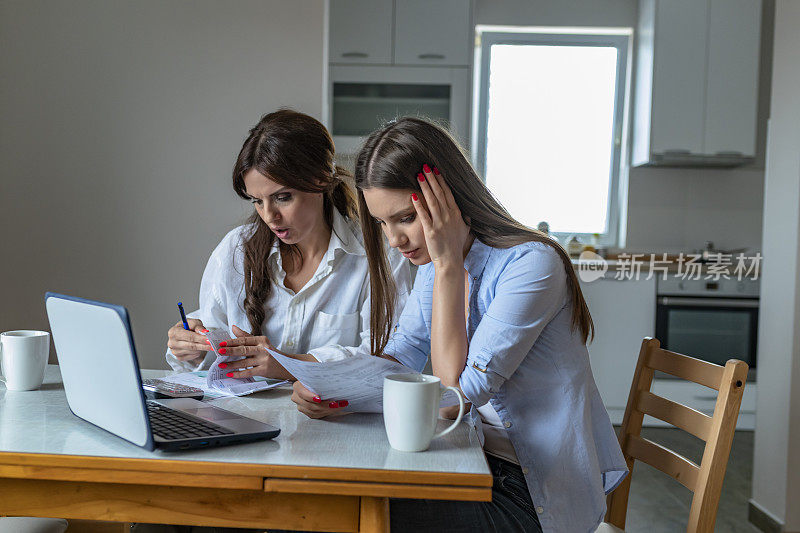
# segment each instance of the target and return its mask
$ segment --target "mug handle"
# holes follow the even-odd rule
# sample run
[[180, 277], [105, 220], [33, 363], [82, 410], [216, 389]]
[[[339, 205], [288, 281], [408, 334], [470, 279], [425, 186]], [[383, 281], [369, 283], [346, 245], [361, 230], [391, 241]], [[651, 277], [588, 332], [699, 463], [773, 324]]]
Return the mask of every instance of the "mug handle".
[[2, 374], [2, 347], [2, 341], [0, 341], [0, 382], [7, 384], [6, 380]]
[[449, 427], [433, 436], [434, 439], [445, 435], [453, 430], [461, 421], [463, 417], [465, 409], [465, 401], [460, 390], [457, 387], [449, 386], [442, 390], [442, 395], [446, 390], [450, 390], [454, 391], [458, 398], [459, 402], [459, 412], [457, 417]]

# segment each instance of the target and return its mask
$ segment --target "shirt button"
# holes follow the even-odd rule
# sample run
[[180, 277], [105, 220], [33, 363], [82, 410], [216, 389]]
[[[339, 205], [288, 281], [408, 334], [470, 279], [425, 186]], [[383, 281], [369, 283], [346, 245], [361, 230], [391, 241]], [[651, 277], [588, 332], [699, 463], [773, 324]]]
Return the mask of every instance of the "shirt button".
[[504, 426], [507, 428], [511, 427], [511, 422], [507, 421], [505, 423], [504, 421]]
[[287, 346], [292, 347], [294, 344], [292, 340], [290, 340], [286, 342]]
[[542, 514], [544, 510], [542, 506], [537, 506], [536, 509], [537, 514]]
[[522, 469], [523, 474], [527, 475], [529, 472], [529, 468], [526, 467]]

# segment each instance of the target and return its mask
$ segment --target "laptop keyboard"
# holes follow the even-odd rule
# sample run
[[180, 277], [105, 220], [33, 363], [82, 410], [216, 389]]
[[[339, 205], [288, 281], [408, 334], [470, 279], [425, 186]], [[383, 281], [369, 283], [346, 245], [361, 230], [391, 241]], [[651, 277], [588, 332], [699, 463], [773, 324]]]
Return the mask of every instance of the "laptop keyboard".
[[217, 436], [233, 434], [234, 432], [216, 424], [206, 421], [199, 421], [177, 410], [169, 408], [152, 401], [148, 401], [147, 406], [152, 430], [154, 434], [162, 438], [171, 440]]

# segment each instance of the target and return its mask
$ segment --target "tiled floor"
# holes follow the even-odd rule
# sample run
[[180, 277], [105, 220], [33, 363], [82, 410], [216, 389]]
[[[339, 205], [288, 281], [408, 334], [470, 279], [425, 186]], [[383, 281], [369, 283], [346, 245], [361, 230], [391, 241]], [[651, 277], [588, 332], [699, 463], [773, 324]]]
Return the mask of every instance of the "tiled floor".
[[[685, 531], [691, 502], [692, 493], [670, 477], [641, 462], [636, 462], [634, 467], [625, 532], [674, 533]], [[758, 529], [747, 521], [748, 510], [747, 503], [750, 496], [753, 458], [753, 431], [737, 431], [735, 434], [722, 491], [715, 531], [722, 533], [760, 533]], [[678, 429], [643, 428], [642, 436], [673, 450], [698, 463], [702, 455], [704, 442]]]

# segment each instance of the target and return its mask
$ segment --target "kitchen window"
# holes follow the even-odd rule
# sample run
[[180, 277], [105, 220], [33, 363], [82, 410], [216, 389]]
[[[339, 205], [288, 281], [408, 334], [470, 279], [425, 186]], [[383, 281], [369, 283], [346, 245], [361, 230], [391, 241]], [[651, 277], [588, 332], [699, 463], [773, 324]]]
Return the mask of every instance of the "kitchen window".
[[599, 234], [599, 245], [621, 246], [619, 237], [623, 230], [627, 178], [624, 174], [626, 103], [631, 29], [593, 31], [505, 28], [477, 26], [476, 64], [477, 69], [472, 151], [476, 166], [485, 178], [488, 187], [516, 219], [531, 227], [546, 220], [552, 233], [564, 243], [567, 236], [575, 235], [584, 243], [591, 242], [593, 234]]

